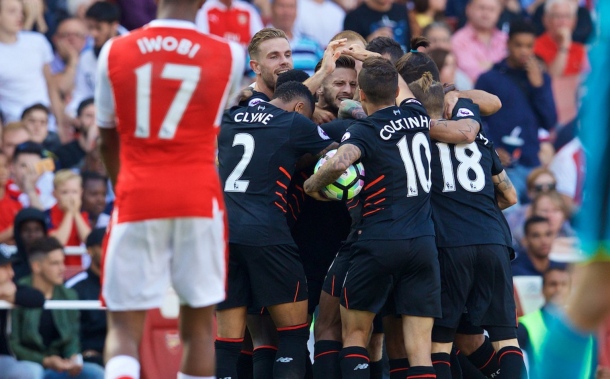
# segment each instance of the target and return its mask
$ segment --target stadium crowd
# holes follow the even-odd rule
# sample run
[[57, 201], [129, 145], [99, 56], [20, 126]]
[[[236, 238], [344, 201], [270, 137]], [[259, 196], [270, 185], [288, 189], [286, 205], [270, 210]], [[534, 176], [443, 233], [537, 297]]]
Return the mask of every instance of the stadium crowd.
[[[196, 29], [239, 43], [247, 60], [241, 85], [246, 88], [261, 74], [247, 54], [253, 36], [265, 27], [283, 30], [292, 50], [283, 70], [298, 69], [313, 76], [330, 41], [347, 37], [346, 47], [356, 44], [396, 61], [406, 53], [428, 54], [438, 68], [441, 83], [456, 87], [454, 93], [477, 89], [496, 96], [502, 108], [482, 118], [482, 124], [518, 194], [518, 204], [504, 211], [511, 230], [516, 257], [512, 262], [512, 276], [535, 277], [534, 293], [544, 305], [540, 311], [530, 308], [518, 330], [519, 344], [527, 352], [530, 378], [534, 378], [544, 314], [549, 307], [562, 306], [570, 292], [570, 264], [577, 252], [578, 242], [571, 223], [582, 201], [586, 158], [578, 136], [577, 116], [583, 81], [590, 69], [587, 58], [587, 44], [595, 31], [595, 0], [251, 0], [207, 0], [197, 15]], [[61, 378], [104, 378], [103, 350], [107, 323], [103, 311], [41, 310], [44, 300], [94, 300], [100, 296], [101, 241], [112, 214], [114, 193], [96, 146], [99, 132], [95, 122], [96, 62], [104, 43], [152, 21], [157, 11], [154, 0], [0, 0], [0, 300], [9, 300], [20, 306], [10, 312], [0, 308], [0, 379]], [[330, 122], [348, 106], [357, 86], [355, 79], [322, 84], [313, 118], [318, 125]], [[65, 255], [64, 248], [82, 246], [89, 253], [81, 256]], [[610, 378], [610, 368], [592, 367], [595, 378]], [[409, 46], [413, 36], [427, 38], [429, 47]], [[337, 61], [337, 69], [359, 67], [360, 61]], [[449, 92], [444, 102], [455, 105], [459, 98]], [[309, 282], [309, 291], [321, 291], [321, 284]], [[323, 261], [316, 269], [325, 273], [330, 262]], [[276, 83], [269, 82], [269, 98]]]

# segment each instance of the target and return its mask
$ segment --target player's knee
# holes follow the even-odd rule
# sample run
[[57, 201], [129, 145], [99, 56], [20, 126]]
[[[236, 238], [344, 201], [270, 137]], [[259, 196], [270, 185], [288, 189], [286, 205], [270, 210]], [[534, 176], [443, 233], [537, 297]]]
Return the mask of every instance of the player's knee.
[[470, 335], [460, 334], [456, 334], [455, 338], [455, 342], [456, 346], [464, 355], [468, 356], [475, 352], [480, 346], [482, 346], [485, 341], [485, 334]]

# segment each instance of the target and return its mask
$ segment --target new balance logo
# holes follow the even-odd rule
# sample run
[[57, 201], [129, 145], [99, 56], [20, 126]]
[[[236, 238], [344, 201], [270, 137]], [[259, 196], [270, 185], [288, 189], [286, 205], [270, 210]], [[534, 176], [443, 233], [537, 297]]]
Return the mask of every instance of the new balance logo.
[[281, 357], [277, 359], [276, 362], [284, 363], [288, 363], [294, 360], [292, 359], [294, 358], [289, 357]]
[[359, 364], [355, 367], [354, 371], [357, 370], [363, 370], [367, 369], [369, 365], [366, 363], [362, 364]]

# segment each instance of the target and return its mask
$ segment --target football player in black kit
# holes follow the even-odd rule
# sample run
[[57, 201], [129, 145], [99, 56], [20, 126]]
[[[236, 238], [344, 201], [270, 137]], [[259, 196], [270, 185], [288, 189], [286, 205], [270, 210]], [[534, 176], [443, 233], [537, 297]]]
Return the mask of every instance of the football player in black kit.
[[305, 373], [306, 345], [309, 335], [307, 319], [307, 284], [297, 249], [285, 220], [286, 207], [285, 192], [297, 161], [305, 154], [315, 155], [335, 145], [319, 134], [317, 126], [310, 120], [315, 105], [310, 90], [301, 83], [289, 82], [276, 89], [273, 100], [250, 107], [234, 107], [224, 114], [218, 140], [219, 171], [224, 191], [229, 223], [229, 262], [227, 299], [218, 306], [216, 353], [218, 378], [236, 377], [236, 365], [245, 331], [247, 306], [267, 307], [278, 329], [279, 341], [272, 377], [301, 379]]
[[360, 160], [366, 168], [367, 176], [365, 186], [360, 196], [364, 203], [357, 241], [352, 248], [352, 257], [341, 295], [341, 317], [344, 331], [343, 348], [340, 355], [343, 379], [369, 378], [369, 358], [366, 348], [375, 314], [379, 312], [393, 290], [396, 311], [403, 316], [405, 346], [411, 366], [407, 377], [435, 377], [431, 356], [431, 333], [434, 317], [441, 317], [439, 266], [434, 238], [434, 228], [431, 216], [430, 192], [431, 187], [429, 130], [430, 118], [403, 81], [398, 94], [399, 80], [397, 71], [390, 62], [382, 58], [367, 58], [358, 77], [362, 105], [369, 117], [355, 122], [349, 128], [337, 153], [318, 172], [305, 182], [305, 191], [315, 198], [323, 200], [320, 190], [337, 179], [353, 163]]

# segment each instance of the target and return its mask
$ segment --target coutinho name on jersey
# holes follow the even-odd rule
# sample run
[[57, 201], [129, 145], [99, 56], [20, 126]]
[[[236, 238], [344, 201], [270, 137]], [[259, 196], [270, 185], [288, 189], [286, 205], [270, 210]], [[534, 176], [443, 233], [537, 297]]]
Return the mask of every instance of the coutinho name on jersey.
[[[390, 120], [390, 124], [383, 127], [380, 131], [380, 137], [384, 140], [389, 140], [393, 134], [400, 130], [405, 129], [411, 129], [422, 128], [429, 129], [429, 117], [422, 115], [418, 117], [401, 118], [394, 120]], [[396, 116], [396, 114], [400, 114], [400, 110], [395, 110], [394, 112]]]
[[137, 40], [137, 44], [142, 54], [144, 54], [161, 51], [173, 52], [174, 51], [181, 55], [186, 55], [190, 58], [193, 58], [200, 49], [201, 46], [198, 43], [194, 44], [189, 39], [183, 38], [179, 40], [172, 36], [160, 36], [160, 35], [153, 38], [144, 37]]

